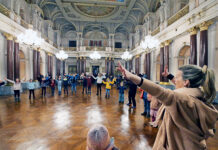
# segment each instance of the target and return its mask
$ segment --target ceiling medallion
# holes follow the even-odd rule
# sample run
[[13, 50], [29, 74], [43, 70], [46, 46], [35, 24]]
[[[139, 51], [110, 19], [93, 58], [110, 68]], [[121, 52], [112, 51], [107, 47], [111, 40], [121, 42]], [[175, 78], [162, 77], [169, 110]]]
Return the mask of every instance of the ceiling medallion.
[[107, 17], [113, 14], [117, 11], [119, 7], [111, 5], [107, 5], [91, 4], [75, 3], [74, 2], [75, 9], [81, 14], [88, 17], [96, 18], [100, 18]]

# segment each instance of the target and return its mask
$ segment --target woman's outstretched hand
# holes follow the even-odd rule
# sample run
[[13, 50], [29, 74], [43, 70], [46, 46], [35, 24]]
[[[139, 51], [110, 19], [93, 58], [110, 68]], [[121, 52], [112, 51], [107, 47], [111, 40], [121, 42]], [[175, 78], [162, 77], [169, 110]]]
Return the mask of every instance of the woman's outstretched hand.
[[163, 71], [162, 76], [167, 77], [169, 74], [168, 70], [168, 66], [166, 65], [164, 69], [164, 73]]
[[129, 80], [131, 80], [131, 78], [132, 74], [123, 67], [120, 62], [118, 62], [118, 66], [117, 70], [121, 72], [124, 77]]

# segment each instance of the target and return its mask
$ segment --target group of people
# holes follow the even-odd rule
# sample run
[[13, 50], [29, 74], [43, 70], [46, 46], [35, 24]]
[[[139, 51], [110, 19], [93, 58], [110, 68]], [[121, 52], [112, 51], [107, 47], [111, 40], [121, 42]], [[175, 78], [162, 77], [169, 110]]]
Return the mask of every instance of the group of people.
[[[166, 89], [155, 83], [147, 79], [146, 76], [139, 76], [129, 72], [119, 63], [118, 65], [118, 69], [122, 74], [124, 78], [120, 77], [111, 79], [107, 78], [106, 81], [104, 76], [100, 74], [96, 77], [89, 75], [83, 74], [80, 76], [75, 74], [73, 75], [64, 75], [64, 78], [59, 77], [55, 80], [48, 77], [42, 79], [40, 84], [42, 88], [42, 95], [45, 95], [46, 91], [45, 85], [49, 82], [52, 89], [57, 83], [59, 94], [61, 94], [61, 86], [64, 85], [64, 90], [68, 95], [68, 87], [70, 82], [73, 91], [76, 93], [76, 80], [80, 77], [83, 81], [83, 94], [86, 90], [86, 93], [91, 95], [91, 87], [92, 79], [97, 81], [97, 95], [101, 95], [101, 88], [102, 84], [106, 84], [106, 92], [105, 97], [109, 99], [111, 86], [116, 82], [120, 83], [116, 85], [119, 92], [119, 102], [124, 103], [124, 90], [126, 90], [128, 84], [129, 90], [128, 94], [129, 102], [127, 105], [131, 106], [133, 104], [132, 108], [136, 109], [135, 94], [136, 96], [137, 87], [140, 87], [140, 91], [142, 92], [141, 97], [144, 102], [144, 112], [141, 114], [151, 118], [150, 124], [155, 127], [161, 122], [159, 129], [153, 148], [154, 150], [165, 149], [193, 149], [191, 150], [207, 149], [206, 141], [208, 137], [213, 136], [215, 132], [215, 125], [218, 118], [218, 112], [212, 103], [216, 96], [215, 79], [214, 72], [205, 66], [203, 68], [193, 65], [188, 65], [180, 67], [175, 77], [169, 73], [166, 67], [162, 75], [172, 81], [175, 85], [175, 90]], [[118, 149], [114, 145], [114, 138], [110, 138], [108, 131], [104, 126], [100, 126], [91, 129], [87, 136], [87, 150], [93, 150], [97, 149], [102, 150], [114, 150]], [[15, 97], [15, 101], [20, 101], [19, 97], [20, 97], [21, 82], [17, 78], [15, 82], [8, 79], [5, 80], [13, 83]], [[29, 82], [30, 98], [32, 93], [34, 98], [34, 86], [31, 79]], [[4, 85], [5, 81], [0, 81], [0, 85]]]

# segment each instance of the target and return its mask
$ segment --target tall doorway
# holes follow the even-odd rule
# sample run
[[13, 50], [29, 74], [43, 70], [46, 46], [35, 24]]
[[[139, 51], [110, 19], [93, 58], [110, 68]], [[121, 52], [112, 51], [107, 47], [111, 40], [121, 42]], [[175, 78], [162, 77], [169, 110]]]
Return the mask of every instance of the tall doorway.
[[97, 77], [96, 76], [98, 75], [99, 71], [99, 66], [92, 66], [92, 70], [93, 76]]

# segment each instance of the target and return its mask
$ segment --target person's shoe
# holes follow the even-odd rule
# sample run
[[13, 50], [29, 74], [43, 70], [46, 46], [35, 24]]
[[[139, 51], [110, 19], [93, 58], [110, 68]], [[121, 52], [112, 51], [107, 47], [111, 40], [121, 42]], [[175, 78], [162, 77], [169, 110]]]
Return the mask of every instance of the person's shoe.
[[128, 102], [127, 106], [131, 106], [130, 102], [129, 104]]
[[135, 109], [136, 109], [136, 106], [133, 106], [130, 108]]
[[148, 113], [144, 112], [140, 114], [143, 116], [146, 116], [147, 114]]

